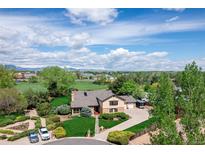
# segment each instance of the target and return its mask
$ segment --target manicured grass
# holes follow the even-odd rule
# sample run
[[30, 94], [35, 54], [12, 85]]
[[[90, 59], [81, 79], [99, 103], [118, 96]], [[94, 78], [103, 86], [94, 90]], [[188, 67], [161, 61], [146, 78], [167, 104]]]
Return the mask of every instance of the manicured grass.
[[71, 100], [71, 96], [60, 96], [62, 97], [58, 97], [52, 100], [51, 102], [51, 106], [54, 108], [55, 108], [61, 105], [65, 104], [70, 105]]
[[114, 127], [115, 126], [125, 121], [126, 121], [126, 119], [122, 120], [118, 120], [114, 121], [115, 120], [109, 120], [99, 119], [99, 126], [101, 127], [102, 126], [107, 129], [108, 128]]
[[134, 133], [138, 133], [142, 131], [147, 128], [148, 128], [153, 125], [156, 121], [157, 119], [154, 117], [151, 118], [143, 122], [133, 126], [125, 130], [126, 131], [130, 131]]
[[78, 117], [74, 117], [70, 120], [68, 120], [63, 123], [63, 126], [66, 131], [66, 136], [73, 137], [82, 136], [86, 136], [88, 130], [90, 130], [91, 134], [94, 135], [95, 125], [95, 118]]
[[37, 91], [42, 92], [40, 91], [44, 92], [48, 90], [47, 89], [42, 83], [35, 83], [23, 82], [19, 82], [21, 83], [17, 83], [17, 85], [15, 87], [19, 90], [24, 93], [25, 92], [30, 89], [34, 90], [32, 91]]
[[95, 84], [91, 81], [76, 81], [74, 85], [71, 87], [78, 89], [79, 90], [83, 90], [81, 91], [86, 90], [97, 90], [106, 89], [109, 87], [106, 85], [101, 85]]

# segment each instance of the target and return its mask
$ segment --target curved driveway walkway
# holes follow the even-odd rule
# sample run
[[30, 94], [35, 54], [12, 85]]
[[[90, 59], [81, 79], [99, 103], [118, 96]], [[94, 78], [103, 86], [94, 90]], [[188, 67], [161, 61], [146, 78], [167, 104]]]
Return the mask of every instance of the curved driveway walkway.
[[98, 134], [96, 134], [94, 138], [97, 139], [103, 140], [106, 141], [107, 137], [109, 133], [109, 132], [117, 130], [124, 130], [128, 128], [144, 121], [148, 119], [149, 116], [148, 109], [143, 109], [136, 108], [132, 109], [126, 109], [125, 112], [126, 113], [131, 117], [130, 119], [120, 124], [113, 127], [102, 132]]
[[52, 142], [46, 143], [46, 145], [111, 145], [110, 143], [103, 141], [87, 138], [64, 138], [66, 139], [59, 140]]

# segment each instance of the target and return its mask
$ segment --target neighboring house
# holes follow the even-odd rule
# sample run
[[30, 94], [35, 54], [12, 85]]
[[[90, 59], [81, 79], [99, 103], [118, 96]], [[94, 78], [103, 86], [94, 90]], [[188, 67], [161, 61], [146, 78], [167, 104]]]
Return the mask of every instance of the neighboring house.
[[131, 96], [126, 95], [122, 96], [119, 96], [113, 93], [109, 90], [98, 90], [94, 91], [73, 91], [72, 93], [71, 100], [72, 98], [71, 106], [72, 114], [79, 114], [81, 109], [84, 107], [89, 107], [94, 115], [95, 112], [100, 113], [105, 113], [120, 112], [124, 112], [125, 109], [135, 108], [136, 106], [136, 100]]

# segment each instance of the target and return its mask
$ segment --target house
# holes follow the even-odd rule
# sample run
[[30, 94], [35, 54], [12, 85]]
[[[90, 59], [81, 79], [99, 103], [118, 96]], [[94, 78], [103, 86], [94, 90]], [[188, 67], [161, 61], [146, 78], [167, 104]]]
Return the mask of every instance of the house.
[[93, 114], [97, 112], [98, 113], [107, 113], [120, 112], [124, 112], [125, 109], [129, 109], [137, 107], [136, 106], [136, 100], [131, 96], [126, 95], [120, 96], [113, 93], [112, 91], [108, 90], [97, 90], [95, 91], [74, 91], [72, 92], [71, 101], [71, 107], [72, 113], [73, 115], [78, 114], [79, 114], [81, 109], [84, 107], [88, 107], [91, 109], [92, 113]]

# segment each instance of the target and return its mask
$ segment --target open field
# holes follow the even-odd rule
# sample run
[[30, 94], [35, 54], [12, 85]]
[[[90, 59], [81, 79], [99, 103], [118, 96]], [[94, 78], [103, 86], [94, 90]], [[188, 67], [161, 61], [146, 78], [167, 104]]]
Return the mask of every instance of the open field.
[[22, 83], [17, 83], [17, 85], [15, 87], [22, 92], [24, 92], [30, 89], [34, 90], [35, 91], [40, 91], [38, 92], [42, 91], [45, 92], [43, 91], [47, 91], [47, 88], [41, 83], [34, 83], [24, 82], [20, 82]]
[[101, 85], [95, 84], [91, 81], [76, 81], [74, 85], [72, 87], [77, 89], [80, 90], [95, 90], [106, 89], [109, 87], [106, 85]]
[[95, 118], [77, 117], [73, 117], [73, 119], [65, 121], [63, 124], [63, 126], [66, 131], [66, 135], [69, 137], [86, 136], [88, 130], [90, 130], [91, 134], [94, 134], [95, 126]]

